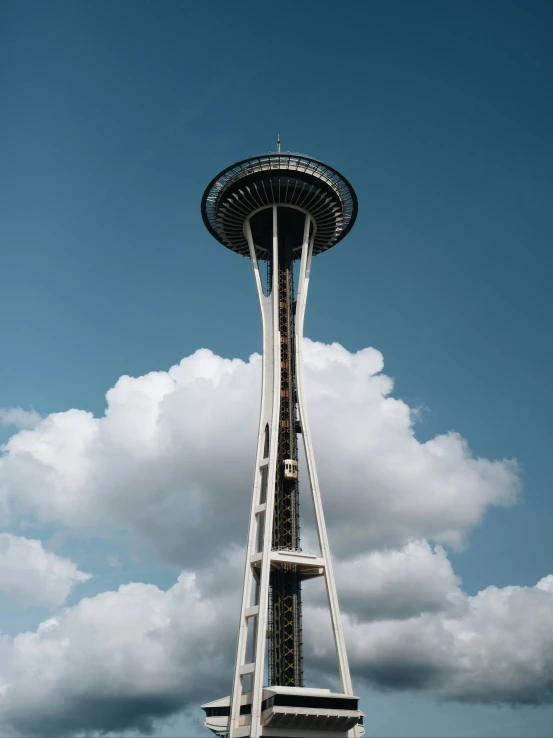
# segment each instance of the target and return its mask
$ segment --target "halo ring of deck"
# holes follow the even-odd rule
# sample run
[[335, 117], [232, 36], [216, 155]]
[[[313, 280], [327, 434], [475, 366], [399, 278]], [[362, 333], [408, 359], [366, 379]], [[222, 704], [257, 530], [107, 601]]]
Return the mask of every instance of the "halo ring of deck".
[[296, 207], [309, 213], [317, 224], [313, 253], [318, 254], [329, 249], [345, 237], [355, 223], [358, 207], [356, 194], [350, 183], [333, 168], [315, 159], [298, 154], [284, 153], [273, 153], [245, 159], [225, 169], [212, 180], [204, 192], [201, 207], [202, 217], [208, 230], [223, 245], [241, 255], [249, 257], [249, 250], [243, 229], [245, 220], [256, 210], [274, 205]]

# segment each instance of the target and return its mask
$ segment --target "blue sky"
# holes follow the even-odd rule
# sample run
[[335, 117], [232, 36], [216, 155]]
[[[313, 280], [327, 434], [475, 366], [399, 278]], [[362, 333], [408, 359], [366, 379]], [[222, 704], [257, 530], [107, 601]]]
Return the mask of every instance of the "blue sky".
[[[0, 8], [0, 163], [2, 278], [2, 361], [0, 365], [0, 407], [33, 408], [43, 416], [76, 408], [102, 416], [106, 392], [122, 376], [165, 370], [203, 346], [221, 357], [246, 359], [260, 348], [259, 317], [248, 263], [220, 247], [205, 230], [198, 209], [203, 188], [219, 170], [241, 158], [273, 149], [279, 132], [284, 150], [299, 151], [327, 161], [351, 180], [359, 199], [359, 218], [348, 240], [315, 262], [306, 326], [309, 338], [328, 344], [337, 341], [352, 353], [370, 345], [383, 353], [385, 373], [395, 379], [394, 395], [423, 411], [415, 431], [420, 442], [454, 429], [466, 439], [477, 458], [517, 458], [523, 482], [521, 503], [512, 508], [491, 507], [468, 535], [464, 551], [447, 550], [450, 562], [469, 596], [491, 585], [530, 587], [553, 571], [551, 472], [552, 265], [553, 196], [553, 6], [549, 2], [304, 2], [257, 3], [111, 2], [17, 1]], [[386, 694], [359, 687], [368, 710], [368, 736], [552, 735], [553, 711], [547, 705], [519, 710], [437, 701], [408, 693]], [[126, 544], [123, 533], [112, 539], [71, 535], [55, 520], [31, 525], [32, 534], [96, 576], [71, 592], [68, 602], [133, 581], [173, 586], [174, 569]], [[9, 634], [38, 627], [43, 611], [8, 607], [0, 628]], [[27, 535], [18, 517], [5, 530]], [[175, 736], [192, 729], [186, 719], [173, 728]], [[105, 563], [111, 554], [120, 557], [120, 567]], [[6, 426], [4, 440], [17, 430]]]

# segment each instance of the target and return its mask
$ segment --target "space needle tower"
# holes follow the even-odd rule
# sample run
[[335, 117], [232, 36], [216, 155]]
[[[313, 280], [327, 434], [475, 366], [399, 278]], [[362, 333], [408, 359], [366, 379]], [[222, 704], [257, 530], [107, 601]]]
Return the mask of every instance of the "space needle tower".
[[[353, 227], [357, 214], [357, 199], [351, 184], [333, 168], [308, 156], [280, 152], [280, 140], [277, 152], [243, 160], [221, 171], [204, 192], [201, 207], [204, 224], [216, 240], [236, 253], [251, 259], [261, 312], [263, 336], [262, 390], [259, 427], [232, 695], [201, 705], [206, 714], [206, 726], [222, 738], [270, 736], [356, 738], [364, 734], [363, 717], [353, 692], [307, 415], [303, 373], [303, 328], [312, 258], [339, 243]], [[302, 583], [321, 576], [325, 582], [340, 681], [340, 692], [304, 686], [302, 643]], [[318, 553], [303, 553], [300, 543], [298, 458], [298, 436], [302, 438], [319, 546]]]

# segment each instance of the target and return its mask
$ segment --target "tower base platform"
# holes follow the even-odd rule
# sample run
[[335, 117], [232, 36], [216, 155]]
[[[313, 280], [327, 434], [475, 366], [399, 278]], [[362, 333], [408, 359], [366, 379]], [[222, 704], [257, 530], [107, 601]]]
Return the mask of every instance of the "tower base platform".
[[[352, 729], [357, 726], [356, 736], [362, 736], [364, 732], [363, 722], [364, 714], [358, 710], [358, 697], [332, 692], [326, 689], [315, 689], [273, 686], [263, 688], [262, 717], [262, 728], [261, 735], [276, 738], [315, 738], [320, 735], [326, 738], [348, 738], [355, 734]], [[201, 705], [206, 714], [205, 725], [220, 738], [229, 738], [230, 697], [225, 697], [218, 700]], [[246, 692], [242, 696], [242, 703], [240, 711], [240, 725], [235, 729], [232, 738], [250, 737], [251, 721], [251, 693]]]

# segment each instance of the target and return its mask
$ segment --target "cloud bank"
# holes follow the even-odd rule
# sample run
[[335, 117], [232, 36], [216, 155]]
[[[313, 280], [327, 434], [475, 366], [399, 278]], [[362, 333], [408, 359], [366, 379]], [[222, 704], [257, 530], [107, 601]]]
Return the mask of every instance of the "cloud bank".
[[[443, 550], [439, 546], [432, 552], [426, 541], [409, 543], [403, 550], [368, 556], [363, 567], [359, 560], [353, 562], [360, 576], [354, 598], [348, 597], [350, 572], [341, 581], [345, 632], [353, 678], [380, 690], [412, 690], [443, 699], [479, 703], [521, 705], [553, 704], [553, 633], [550, 627], [553, 615], [553, 575], [545, 576], [533, 587], [489, 587], [472, 597], [463, 593]], [[333, 658], [333, 646], [327, 633], [326, 641], [307, 641], [308, 650], [317, 656], [320, 670], [329, 669]], [[323, 634], [327, 613], [317, 603], [309, 603], [307, 616]]]
[[[174, 586], [164, 592], [153, 585], [133, 584], [83, 600], [41, 624], [37, 631], [0, 639], [0, 718], [6, 732], [24, 735], [69, 735], [79, 732], [132, 730], [150, 732], [156, 721], [182, 710], [198, 708], [200, 701], [227, 694], [234, 656], [236, 619], [228, 615], [237, 610], [238, 598], [229, 586], [214, 596], [215, 584], [229, 578], [229, 569], [221, 566], [204, 588], [202, 578], [185, 571]], [[440, 548], [429, 554], [428, 544], [419, 541], [367, 563], [365, 593], [380, 597], [369, 575], [386, 570], [388, 590], [396, 594], [387, 610], [385, 593], [380, 593], [381, 607], [366, 619], [346, 602], [344, 609], [345, 630], [354, 680], [382, 690], [412, 690], [446, 699], [484, 703], [541, 704], [553, 702], [553, 575], [543, 579], [534, 587], [488, 588], [472, 598], [462, 593], [453, 577], [447, 574], [448, 562]], [[423, 591], [419, 593], [422, 613], [394, 620], [400, 601], [398, 593], [405, 590], [405, 571], [418, 567]], [[332, 667], [334, 656], [330, 640], [311, 642], [307, 637], [306, 658], [312, 671], [324, 674]], [[326, 612], [307, 597], [306, 618], [324, 634]], [[229, 563], [232, 578], [239, 579], [237, 559]], [[406, 590], [401, 612], [406, 615], [410, 593]]]
[[[78, 409], [52, 414], [15, 433], [4, 445], [0, 459], [0, 511], [7, 526], [23, 515], [71, 536], [106, 536], [125, 531], [167, 563], [184, 571], [168, 591], [139, 582], [93, 596], [62, 610], [34, 631], [0, 639], [0, 723], [8, 734], [39, 735], [102, 731], [150, 731], [157, 720], [228, 692], [232, 670], [260, 391], [260, 357], [254, 354], [247, 362], [220, 358], [204, 348], [165, 372], [154, 372], [139, 378], [123, 377], [108, 391], [106, 415], [99, 418]], [[393, 381], [383, 373], [383, 356], [373, 348], [351, 353], [337, 344], [327, 345], [307, 341], [305, 353], [309, 412], [354, 679], [378, 689], [417, 690], [446, 699], [517, 704], [552, 702], [553, 636], [547, 626], [553, 619], [553, 577], [545, 577], [534, 587], [489, 588], [473, 597], [465, 595], [448, 559], [445, 547], [460, 548], [491, 507], [512, 505], [518, 500], [520, 482], [515, 461], [477, 458], [461, 436], [451, 431], [422, 444], [415, 438], [416, 411], [392, 395]], [[333, 658], [330, 640], [311, 643], [306, 633], [306, 655], [311, 673], [326, 678]], [[305, 616], [322, 627], [326, 614], [315, 586], [312, 591], [305, 585]], [[85, 577], [71, 561], [48, 559], [64, 572], [68, 588]], [[65, 595], [62, 586], [49, 602], [61, 603]], [[305, 539], [313, 537], [306, 519]]]
[[[101, 419], [79, 409], [47, 416], [33, 430], [22, 430], [7, 441], [0, 463], [0, 505], [6, 521], [20, 514], [32, 514], [41, 522], [81, 532], [110, 528], [128, 530], [153, 544], [165, 559], [186, 568], [193, 559], [215, 558], [231, 544], [244, 544], [259, 403], [260, 357], [254, 354], [248, 362], [224, 359], [202, 349], [165, 372], [154, 372], [138, 378], [123, 376], [107, 394], [107, 411]], [[309, 410], [334, 555], [341, 557], [393, 545], [400, 546], [414, 537], [459, 547], [490, 506], [508, 506], [516, 501], [520, 486], [515, 461], [475, 458], [465, 440], [452, 431], [421, 444], [414, 435], [415, 413], [406, 403], [391, 396], [393, 381], [382, 373], [383, 355], [371, 348], [353, 354], [337, 344], [328, 345], [307, 341], [305, 353]]]
[[220, 638], [221, 624], [227, 621], [224, 600], [210, 601], [199, 596], [194, 575], [187, 573], [180, 576], [178, 582], [165, 593], [153, 585], [132, 584], [82, 600], [77, 605], [42, 623], [36, 631], [0, 639], [0, 722], [6, 734], [35, 735], [71, 735], [79, 732], [136, 730], [150, 732], [157, 719], [167, 716], [219, 688], [224, 691], [232, 666], [231, 643]]

